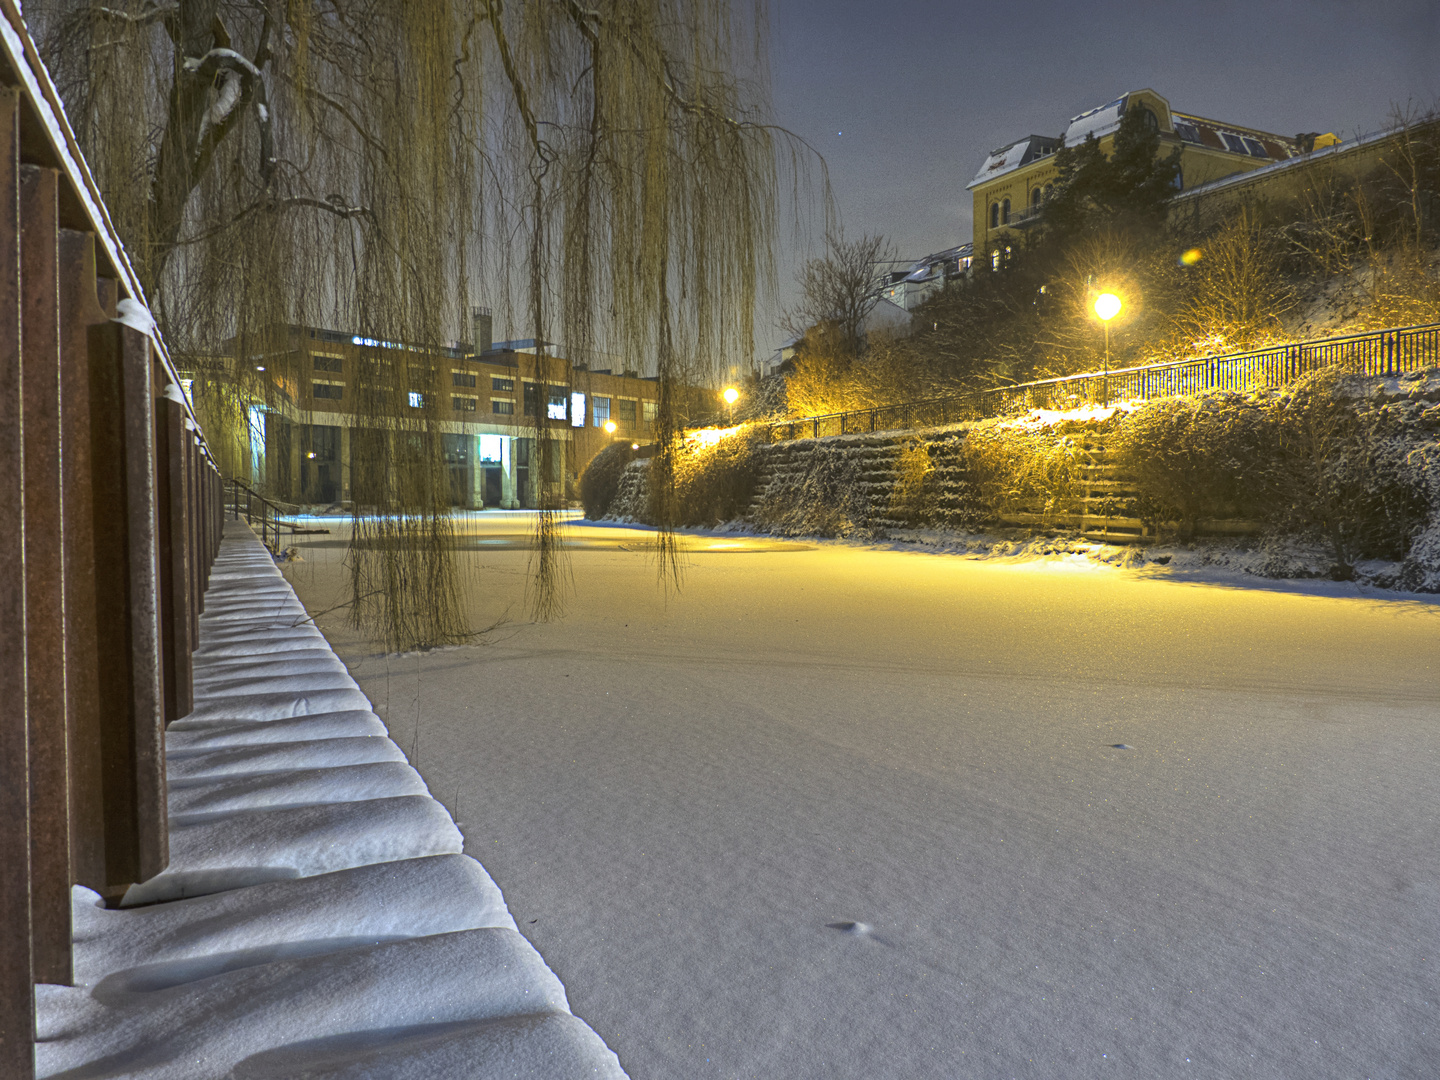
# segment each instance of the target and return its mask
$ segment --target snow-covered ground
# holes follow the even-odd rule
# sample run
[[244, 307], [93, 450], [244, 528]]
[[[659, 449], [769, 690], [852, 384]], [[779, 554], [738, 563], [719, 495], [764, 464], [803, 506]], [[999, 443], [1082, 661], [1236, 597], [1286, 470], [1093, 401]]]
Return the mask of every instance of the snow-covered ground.
[[[525, 623], [526, 514], [470, 515], [460, 542], [475, 626], [510, 620], [473, 647], [377, 656], [332, 613], [320, 622], [401, 745], [503, 890], [515, 919], [633, 1078], [1169, 1077], [1426, 1077], [1440, 1058], [1440, 607], [1434, 598], [1383, 594], [1352, 583], [1268, 580], [1222, 569], [1196, 581], [1152, 561], [1126, 569], [1077, 553], [966, 558], [919, 549], [692, 534], [684, 591], [658, 590], [646, 529], [579, 526], [573, 530], [574, 599], [563, 622]], [[342, 599], [344, 533], [297, 540], [303, 559], [284, 570], [312, 611]]]
[[74, 888], [75, 986], [38, 986], [38, 1075], [193, 1080], [250, 1077], [412, 1078], [623, 1077], [613, 1054], [568, 1008], [564, 988], [515, 926], [499, 891], [479, 863], [463, 855], [455, 824], [399, 750], [261, 546], [242, 525], [231, 525], [212, 575], [195, 659], [196, 708], [167, 730], [171, 860], [166, 872], [127, 891], [120, 910], [108, 910], [89, 889]]

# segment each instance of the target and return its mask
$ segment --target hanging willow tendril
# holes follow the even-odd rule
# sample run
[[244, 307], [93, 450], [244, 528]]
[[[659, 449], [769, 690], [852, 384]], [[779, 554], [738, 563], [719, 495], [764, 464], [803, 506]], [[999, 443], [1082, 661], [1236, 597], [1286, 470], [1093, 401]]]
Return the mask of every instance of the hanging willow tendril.
[[663, 581], [679, 583], [680, 564], [673, 534], [673, 446], [680, 424], [677, 389], [708, 382], [722, 364], [752, 356], [756, 293], [773, 289], [778, 163], [805, 158], [804, 145], [768, 123], [764, 7], [694, 0], [46, 0], [26, 4], [88, 155], [173, 346], [198, 372], [211, 444], [225, 449], [237, 474], [252, 443], [252, 404], [286, 394], [284, 379], [257, 378], [251, 358], [295, 349], [288, 327], [331, 326], [413, 349], [365, 349], [352, 390], [357, 416], [349, 430], [354, 525], [349, 557], [354, 619], [394, 650], [467, 639], [435, 393], [413, 408], [408, 393], [435, 383], [438, 349], [460, 336], [471, 301], [486, 302], [516, 335], [535, 338], [526, 413], [538, 510], [529, 602], [537, 619], [561, 613], [570, 580], [562, 545], [562, 422], [547, 416], [551, 388], [568, 387], [570, 362], [609, 357], [659, 374], [654, 485], [662, 512], [657, 564]]

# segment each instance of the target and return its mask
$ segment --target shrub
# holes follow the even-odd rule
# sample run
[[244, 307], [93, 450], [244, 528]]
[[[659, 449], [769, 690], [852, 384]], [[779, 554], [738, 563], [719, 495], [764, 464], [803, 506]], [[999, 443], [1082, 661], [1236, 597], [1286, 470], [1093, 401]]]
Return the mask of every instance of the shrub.
[[712, 525], [743, 517], [753, 496], [757, 480], [756, 459], [757, 434], [754, 429], [741, 427], [726, 433], [716, 441], [687, 440], [680, 445], [674, 459], [675, 500], [676, 524], [684, 526]]
[[1083, 467], [1089, 457], [1076, 433], [1064, 427], [1029, 428], [1018, 425], [980, 424], [970, 430], [960, 446], [971, 491], [990, 518], [1019, 512], [1040, 514], [1048, 520], [1056, 515], [1078, 512], [1082, 501]]
[[928, 523], [932, 517], [935, 501], [935, 494], [931, 480], [934, 470], [927, 444], [916, 439], [900, 448], [897, 459], [897, 475], [890, 499], [890, 512], [896, 519], [912, 526]]
[[1430, 493], [1423, 474], [1407, 459], [1408, 443], [1386, 409], [1363, 404], [1344, 393], [1343, 373], [1333, 368], [1316, 372], [1298, 381], [1267, 404], [1269, 447], [1254, 485], [1266, 505], [1266, 519], [1283, 530], [1319, 539], [1328, 545], [1335, 561], [1333, 576], [1350, 577], [1357, 557], [1402, 559], [1429, 516]]
[[615, 497], [623, 470], [635, 458], [636, 453], [628, 442], [613, 442], [595, 455], [585, 469], [579, 481], [581, 499], [586, 517], [591, 520], [598, 520], [607, 514]]
[[1137, 484], [1136, 514], [1150, 525], [1178, 521], [1181, 540], [1191, 540], [1199, 519], [1243, 516], [1252, 511], [1255, 500], [1246, 496], [1245, 474], [1254, 472], [1262, 456], [1264, 414], [1253, 402], [1233, 393], [1152, 400], [1122, 420], [1109, 443], [1122, 472]]

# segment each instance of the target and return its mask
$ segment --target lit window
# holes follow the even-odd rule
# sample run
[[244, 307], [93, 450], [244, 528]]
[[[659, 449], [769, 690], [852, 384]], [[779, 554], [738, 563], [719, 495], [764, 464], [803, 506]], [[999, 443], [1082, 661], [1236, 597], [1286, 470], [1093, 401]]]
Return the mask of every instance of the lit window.
[[480, 434], [479, 439], [479, 460], [483, 462], [501, 462], [503, 458], [503, 441], [506, 436], [489, 434]]
[[584, 427], [585, 394], [573, 391], [570, 398], [570, 419], [572, 427]]
[[611, 399], [607, 396], [597, 396], [592, 396], [591, 403], [592, 422], [594, 427], [601, 428], [610, 417]]
[[549, 391], [547, 403], [547, 418], [554, 420], [565, 420], [567, 416], [567, 404], [565, 391], [553, 389]]
[[425, 403], [423, 394], [415, 391], [408, 392], [408, 402], [410, 407], [415, 408], [419, 408], [423, 407]]
[[646, 430], [650, 430], [656, 421], [658, 413], [658, 402], [652, 401], [646, 401], [642, 403], [642, 417], [644, 426]]

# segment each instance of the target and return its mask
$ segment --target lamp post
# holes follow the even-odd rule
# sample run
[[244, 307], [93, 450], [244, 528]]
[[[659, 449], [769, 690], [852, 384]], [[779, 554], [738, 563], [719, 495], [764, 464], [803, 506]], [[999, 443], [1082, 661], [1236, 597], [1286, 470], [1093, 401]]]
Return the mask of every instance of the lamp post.
[[1109, 325], [1111, 320], [1122, 310], [1122, 303], [1119, 297], [1112, 293], [1107, 292], [1099, 294], [1094, 303], [1094, 311], [1104, 326], [1105, 354], [1103, 389], [1104, 404], [1108, 406], [1108, 371], [1110, 359]]
[[739, 396], [739, 391], [733, 387], [728, 387], [723, 392], [722, 396], [727, 405], [727, 411], [729, 426], [733, 426], [733, 407]]

